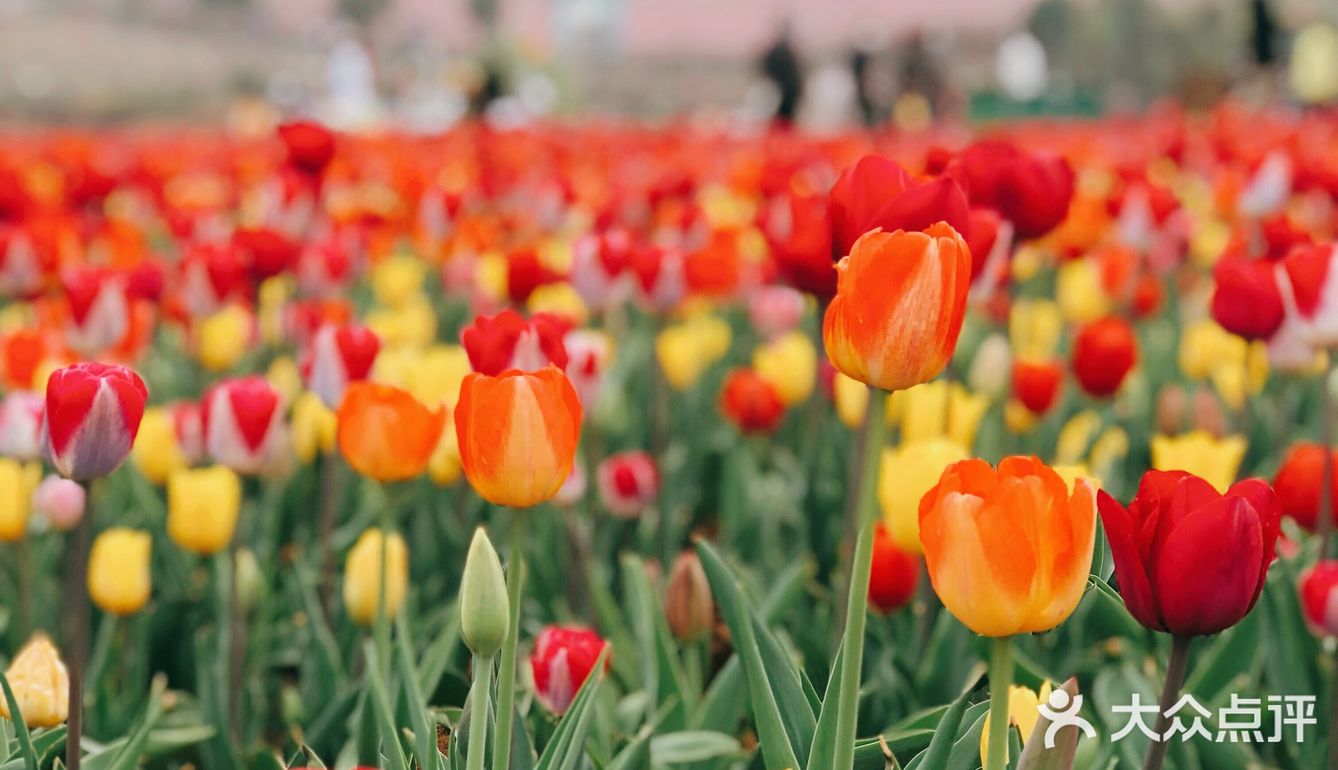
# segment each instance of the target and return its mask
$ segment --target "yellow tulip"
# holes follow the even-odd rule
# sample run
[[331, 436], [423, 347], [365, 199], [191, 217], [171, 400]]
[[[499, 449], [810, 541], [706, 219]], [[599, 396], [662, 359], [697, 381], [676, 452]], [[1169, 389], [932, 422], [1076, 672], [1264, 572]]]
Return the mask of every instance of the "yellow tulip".
[[582, 326], [589, 317], [589, 310], [580, 295], [569, 282], [556, 282], [542, 285], [534, 289], [526, 303], [526, 307], [530, 314], [543, 312], [557, 315], [570, 320], [575, 328]]
[[1177, 436], [1157, 435], [1151, 439], [1151, 457], [1153, 467], [1158, 470], [1182, 470], [1203, 478], [1223, 494], [1235, 480], [1247, 448], [1246, 438], [1238, 435], [1218, 439], [1205, 430], [1194, 430]]
[[1102, 284], [1098, 266], [1092, 259], [1082, 258], [1066, 261], [1060, 266], [1056, 278], [1056, 298], [1063, 317], [1071, 324], [1081, 324], [1101, 318], [1110, 312], [1110, 300]]
[[422, 295], [409, 298], [401, 305], [391, 308], [380, 308], [367, 314], [366, 324], [381, 340], [383, 345], [382, 354], [388, 349], [403, 346], [424, 347], [432, 343], [436, 336], [437, 321], [430, 302]]
[[972, 394], [961, 384], [935, 379], [889, 395], [889, 420], [900, 425], [902, 443], [909, 444], [947, 437], [967, 451], [973, 446], [979, 424], [988, 406], [988, 397]]
[[485, 296], [494, 300], [501, 300], [506, 298], [508, 294], [508, 266], [506, 258], [498, 252], [487, 252], [478, 256], [474, 270], [474, 284]]
[[1039, 421], [1039, 417], [1018, 400], [1010, 399], [1006, 404], [1004, 410], [1004, 418], [1007, 429], [1014, 434], [1022, 434], [1031, 431]]
[[[1023, 746], [1030, 738], [1040, 717], [1039, 706], [1048, 702], [1052, 689], [1051, 683], [1047, 681], [1042, 683], [1040, 691], [1033, 691], [1024, 686], [1013, 685], [1009, 687], [1008, 710], [1009, 723], [1019, 729]], [[980, 754], [982, 759], [988, 755], [988, 729], [981, 731], [980, 746]], [[984, 723], [989, 724], [989, 713], [987, 709]], [[1005, 749], [1005, 760], [1009, 757]]]
[[266, 373], [266, 379], [269, 383], [280, 395], [282, 404], [287, 405], [293, 404], [304, 389], [301, 372], [295, 361], [290, 356], [281, 356], [274, 359]]
[[292, 414], [291, 439], [294, 453], [302, 464], [311, 464], [318, 455], [329, 455], [334, 451], [337, 432], [337, 419], [334, 411], [328, 408], [314, 392], [308, 391], [299, 396], [295, 402]]
[[462, 466], [459, 446], [453, 420], [447, 420], [446, 426], [442, 433], [437, 446], [429, 460], [428, 473], [433, 482], [439, 486], [451, 486], [459, 479], [462, 473]]
[[[69, 683], [67, 670], [56, 648], [45, 634], [38, 632], [23, 646], [11, 662], [5, 674], [24, 722], [30, 728], [52, 728], [64, 722], [68, 715], [68, 697]], [[12, 720], [6, 699], [0, 697], [0, 715]]]
[[1187, 378], [1193, 380], [1207, 379], [1218, 369], [1233, 369], [1239, 372], [1244, 368], [1248, 345], [1246, 340], [1227, 331], [1209, 317], [1187, 325], [1182, 332], [1178, 356], [1180, 369]]
[[13, 542], [22, 539], [26, 532], [31, 511], [33, 494], [41, 479], [41, 466], [37, 463], [23, 463], [10, 458], [0, 458], [0, 541]]
[[417, 258], [406, 256], [397, 256], [383, 261], [372, 270], [371, 284], [374, 297], [379, 304], [392, 308], [399, 308], [420, 297], [427, 270], [425, 263]]
[[444, 404], [452, 409], [458, 401], [462, 382], [472, 370], [467, 353], [461, 345], [439, 344], [433, 346], [417, 357], [403, 386], [419, 401], [428, 405]]
[[984, 339], [977, 349], [967, 374], [967, 383], [973, 392], [995, 399], [1006, 396], [1011, 384], [1012, 353], [1008, 338], [1002, 334], [997, 332], [991, 334]]
[[818, 363], [815, 347], [807, 335], [799, 331], [791, 331], [759, 346], [753, 353], [753, 367], [760, 376], [774, 386], [784, 404], [791, 406], [801, 403], [810, 397], [814, 388]]
[[152, 407], [145, 410], [131, 453], [132, 462], [142, 475], [152, 483], [159, 486], [164, 485], [174, 471], [187, 467], [188, 461], [180, 446], [177, 436], [175, 421], [169, 410], [158, 407]]
[[679, 391], [686, 390], [696, 383], [702, 374], [728, 351], [732, 336], [728, 322], [706, 313], [697, 313], [682, 322], [669, 326], [659, 333], [655, 342], [656, 355], [661, 368], [670, 386]]
[[150, 563], [152, 540], [148, 532], [121, 527], [113, 527], [102, 532], [93, 543], [89, 558], [87, 580], [90, 596], [95, 605], [107, 613], [124, 616], [138, 612], [148, 601], [151, 591]]
[[1112, 473], [1115, 463], [1127, 456], [1129, 449], [1129, 440], [1126, 432], [1119, 425], [1112, 425], [1103, 432], [1093, 445], [1089, 457], [1089, 465], [1098, 476], [1107, 477]]
[[989, 406], [989, 399], [987, 395], [969, 392], [962, 384], [952, 383], [949, 387], [949, 396], [947, 422], [947, 437], [968, 450], [973, 447], [980, 423]]
[[1206, 269], [1211, 268], [1220, 257], [1230, 240], [1231, 236], [1231, 230], [1228, 224], [1216, 218], [1207, 218], [1200, 222], [1198, 227], [1194, 229], [1190, 239], [1190, 254], [1194, 263], [1201, 268]]
[[167, 494], [168, 512], [166, 525], [169, 537], [182, 549], [201, 555], [209, 555], [219, 552], [228, 546], [234, 535], [241, 505], [241, 479], [232, 469], [219, 465], [206, 468], [178, 470], [169, 480]]
[[869, 387], [863, 383], [838, 371], [834, 373], [833, 388], [833, 397], [835, 409], [839, 420], [850, 429], [858, 429], [864, 421], [869, 398]]
[[1019, 299], [1012, 305], [1009, 318], [1009, 336], [1013, 349], [1013, 357], [1035, 360], [1049, 360], [1055, 357], [1064, 325], [1059, 307], [1053, 301]]
[[363, 532], [350, 551], [345, 564], [343, 595], [346, 610], [354, 621], [363, 625], [371, 625], [375, 620], [381, 605], [382, 553], [387, 555], [385, 574], [386, 579], [385, 596], [386, 615], [393, 616], [402, 604], [406, 594], [408, 581], [408, 560], [407, 545], [400, 534], [394, 533], [384, 539], [380, 529], [372, 528]]
[[230, 305], [199, 322], [196, 353], [201, 365], [211, 372], [224, 372], [230, 370], [251, 348], [253, 316], [244, 308], [237, 305]]
[[1075, 414], [1061, 429], [1057, 441], [1055, 456], [1056, 462], [1065, 465], [1080, 463], [1101, 427], [1101, 417], [1090, 409]]
[[923, 495], [936, 485], [944, 469], [967, 456], [967, 450], [957, 443], [945, 438], [936, 438], [903, 444], [899, 447], [884, 449], [879, 468], [878, 495], [884, 523], [900, 550], [915, 554], [922, 554], [919, 525], [919, 506]]
[[1086, 480], [1094, 490], [1101, 489], [1101, 480], [1094, 475], [1086, 464], [1082, 463], [1061, 465], [1053, 465], [1052, 468], [1066, 484], [1071, 494], [1076, 489], [1077, 480]]
[[270, 277], [261, 283], [257, 292], [257, 321], [261, 337], [267, 344], [278, 345], [285, 341], [285, 309], [293, 290], [293, 278], [287, 274]]

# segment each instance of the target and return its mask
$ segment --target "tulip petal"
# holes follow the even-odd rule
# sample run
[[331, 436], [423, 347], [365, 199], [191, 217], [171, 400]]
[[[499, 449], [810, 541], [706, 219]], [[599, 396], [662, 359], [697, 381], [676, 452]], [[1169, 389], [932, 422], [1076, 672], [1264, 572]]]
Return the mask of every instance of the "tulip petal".
[[1260, 583], [1263, 545], [1263, 533], [1259, 516], [1244, 497], [1231, 496], [1219, 499], [1185, 516], [1170, 533], [1161, 548], [1154, 575], [1155, 588], [1167, 629], [1178, 635], [1204, 635], [1218, 632], [1240, 621], [1251, 608]]
[[1097, 504], [1114, 561], [1115, 575], [1120, 593], [1130, 614], [1144, 626], [1159, 630], [1166, 630], [1158, 612], [1156, 600], [1142, 558], [1143, 553], [1136, 539], [1135, 530], [1138, 523], [1133, 514], [1104, 490], [1097, 493]]

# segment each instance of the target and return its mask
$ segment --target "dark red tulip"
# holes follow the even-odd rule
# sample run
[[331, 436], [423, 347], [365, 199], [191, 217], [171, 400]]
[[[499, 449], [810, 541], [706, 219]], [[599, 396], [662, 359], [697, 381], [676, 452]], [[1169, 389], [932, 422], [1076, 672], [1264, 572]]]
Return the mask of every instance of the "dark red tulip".
[[889, 232], [897, 230], [920, 231], [940, 221], [948, 222], [959, 234], [969, 232], [969, 217], [966, 196], [957, 180], [944, 176], [916, 181], [896, 162], [884, 156], [868, 155], [844, 170], [829, 194], [829, 213], [832, 229], [832, 257], [837, 259], [848, 254], [855, 241], [866, 232], [878, 228]]
[[768, 240], [780, 277], [790, 286], [822, 298], [829, 298], [835, 294], [837, 274], [832, 261], [832, 232], [827, 199], [820, 195], [800, 195], [792, 193], [772, 206], [763, 224], [763, 230]]
[[1082, 389], [1094, 397], [1105, 398], [1115, 394], [1136, 362], [1138, 353], [1137, 339], [1129, 322], [1117, 316], [1108, 316], [1087, 324], [1079, 332], [1075, 340], [1072, 363], [1075, 375]]
[[1036, 238], [1045, 234], [1065, 220], [1074, 191], [1074, 172], [1066, 159], [1056, 155], [1026, 151], [1003, 142], [980, 142], [966, 149], [959, 158], [960, 172], [966, 182], [972, 204], [992, 208], [1014, 224], [1016, 237], [1022, 239]]
[[1181, 636], [1214, 635], [1240, 621], [1250, 612], [1262, 591], [1269, 567], [1275, 558], [1281, 506], [1266, 482], [1254, 478], [1236, 483], [1223, 496], [1206, 481], [1183, 471], [1153, 471], [1145, 473], [1137, 494], [1127, 509], [1104, 491], [1098, 492], [1098, 507], [1115, 562], [1115, 577], [1128, 610], [1144, 627]]
[[1303, 574], [1300, 581], [1299, 590], [1302, 608], [1307, 622], [1314, 632], [1321, 635], [1338, 636], [1338, 589], [1338, 560], [1327, 559], [1321, 561]]
[[1285, 310], [1278, 286], [1274, 262], [1237, 258], [1224, 258], [1214, 269], [1215, 288], [1211, 305], [1212, 316], [1226, 330], [1250, 340], [1270, 338], [1281, 326], [1285, 317]]

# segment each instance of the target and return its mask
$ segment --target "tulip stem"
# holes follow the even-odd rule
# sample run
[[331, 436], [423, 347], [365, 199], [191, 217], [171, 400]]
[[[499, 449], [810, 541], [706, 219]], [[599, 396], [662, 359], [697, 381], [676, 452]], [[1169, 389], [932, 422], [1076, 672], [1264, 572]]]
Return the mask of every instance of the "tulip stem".
[[[485, 763], [488, 717], [493, 663], [495, 657], [475, 655], [473, 660], [474, 680], [471, 696], [471, 706], [467, 766], [467, 770], [483, 770]], [[496, 750], [493, 758], [496, 762]]]
[[991, 639], [991, 657], [989, 669], [990, 703], [988, 730], [988, 752], [984, 766], [985, 770], [1004, 770], [1008, 763], [1009, 729], [1009, 692], [1013, 681], [1014, 667], [1011, 635]]
[[859, 494], [860, 498], [858, 512], [859, 534], [852, 562], [845, 621], [845, 629], [838, 709], [835, 762], [830, 766], [838, 770], [852, 768], [854, 764], [854, 748], [858, 719], [859, 690], [867, 615], [867, 598], [872, 558], [878, 470], [887, 425], [880, 408], [882, 391], [870, 388], [869, 410], [872, 417], [866, 421]]
[[[1168, 728], [1170, 719], [1166, 714], [1174, 704], [1179, 695], [1185, 679], [1191, 638], [1177, 635], [1173, 637], [1173, 644], [1159, 706], [1159, 713], [1155, 730], [1157, 736], [1164, 736]], [[1144, 770], [1161, 770], [1168, 747], [1167, 740], [1152, 740], [1144, 764]]]
[[493, 770], [509, 770], [513, 726], [514, 702], [520, 611], [525, 573], [525, 567], [522, 546], [523, 522], [519, 521], [513, 525], [512, 545], [507, 570], [507, 584], [510, 621], [507, 636], [502, 650], [499, 674], [497, 723], [493, 756]]
[[80, 770], [82, 755], [81, 746], [83, 718], [83, 675], [88, 646], [88, 608], [87, 565], [92, 533], [95, 500], [92, 482], [84, 482], [86, 505], [85, 512], [71, 533], [64, 591], [64, 603], [66, 638], [66, 661], [68, 676], [68, 710], [65, 767], [69, 770]]
[[326, 617], [329, 617], [333, 592], [335, 559], [332, 541], [337, 518], [339, 487], [340, 457], [337, 453], [323, 454], [318, 457], [319, 488], [317, 541], [319, 552], [320, 566], [318, 587], [321, 607]]

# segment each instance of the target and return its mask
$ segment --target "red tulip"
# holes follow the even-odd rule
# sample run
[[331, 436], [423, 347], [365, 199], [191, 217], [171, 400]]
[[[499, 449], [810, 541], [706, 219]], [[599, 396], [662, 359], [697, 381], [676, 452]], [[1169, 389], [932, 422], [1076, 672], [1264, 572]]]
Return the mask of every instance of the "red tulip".
[[791, 193], [768, 208], [763, 227], [781, 279], [795, 288], [822, 298], [829, 298], [835, 293], [837, 277], [832, 260], [832, 232], [827, 197], [820, 195], [802, 195]]
[[1066, 159], [1055, 155], [1030, 152], [1002, 142], [981, 142], [966, 149], [958, 159], [972, 203], [994, 209], [1014, 224], [1016, 237], [1024, 239], [1038, 238], [1058, 226], [1066, 217], [1074, 191], [1074, 173]]
[[1338, 518], [1338, 451], [1327, 453], [1321, 445], [1313, 443], [1299, 443], [1292, 446], [1284, 458], [1273, 480], [1273, 486], [1281, 507], [1282, 515], [1290, 517], [1307, 530], [1314, 531], [1317, 526], [1326, 455], [1335, 465], [1335, 472], [1331, 484], [1331, 510]]
[[321, 327], [312, 341], [308, 358], [304, 367], [308, 387], [331, 409], [337, 408], [342, 401], [348, 383], [364, 380], [368, 377], [380, 348], [380, 340], [374, 332], [364, 326], [337, 326], [328, 324]]
[[1333, 244], [1296, 247], [1282, 262], [1282, 272], [1289, 284], [1294, 304], [1288, 305], [1284, 292], [1284, 307], [1298, 317], [1301, 336], [1309, 346], [1321, 348], [1331, 348], [1338, 345], [1338, 268], [1335, 262], [1336, 253]]
[[67, 478], [83, 481], [109, 474], [122, 464], [132, 448], [143, 414], [147, 393], [144, 383], [136, 373], [126, 367], [96, 363], [80, 363], [55, 371], [48, 380], [46, 392], [46, 419], [50, 458], [58, 471]]
[[1098, 506], [1115, 562], [1115, 576], [1128, 610], [1144, 627], [1181, 636], [1211, 635], [1242, 620], [1255, 605], [1276, 552], [1280, 515], [1279, 502], [1265, 481], [1253, 478], [1236, 483], [1222, 496], [1207, 481], [1182, 471], [1149, 471], [1144, 475], [1137, 494], [1127, 509], [1104, 491], [1098, 493]]
[[647, 452], [633, 451], [612, 455], [599, 464], [596, 475], [600, 500], [611, 513], [621, 518], [631, 518], [638, 514], [658, 496], [660, 479], [654, 458]]
[[194, 465], [203, 459], [206, 451], [204, 433], [204, 409], [201, 403], [190, 401], [178, 401], [168, 406], [174, 425], [174, 430], [179, 447], [188, 464]]
[[72, 268], [61, 272], [61, 286], [71, 313], [65, 331], [65, 338], [70, 348], [84, 355], [97, 355], [114, 346], [124, 338], [130, 326], [130, 313], [125, 276], [108, 270], [92, 268]]
[[649, 244], [637, 244], [632, 247], [627, 256], [627, 267], [636, 280], [635, 286], [640, 302], [653, 310], [660, 311], [671, 309], [679, 303], [686, 292], [685, 261], [683, 253], [678, 249]]
[[300, 244], [274, 228], [262, 227], [258, 228], [240, 228], [233, 233], [233, 243], [244, 257], [251, 276], [258, 281], [284, 273], [294, 264], [301, 251]]
[[869, 605], [883, 613], [891, 613], [905, 606], [915, 594], [920, 572], [920, 557], [898, 548], [890, 532], [883, 524], [879, 523], [875, 532], [868, 598]]
[[1035, 414], [1044, 414], [1054, 405], [1060, 392], [1063, 380], [1063, 368], [1059, 362], [1053, 361], [1038, 362], [1019, 359], [1013, 363], [1012, 374], [1012, 393], [1030, 411]]
[[565, 319], [549, 313], [538, 313], [528, 320], [516, 311], [508, 309], [494, 316], [480, 316], [461, 332], [461, 338], [474, 371], [491, 376], [496, 376], [510, 369], [537, 371], [550, 363], [564, 369], [569, 361], [563, 338], [570, 325]]
[[1079, 332], [1075, 341], [1072, 362], [1074, 372], [1081, 387], [1092, 396], [1100, 398], [1110, 397], [1116, 393], [1128, 373], [1136, 363], [1138, 351], [1137, 340], [1131, 326], [1124, 318], [1108, 316], [1087, 324]]
[[855, 242], [867, 232], [880, 228], [889, 234], [898, 230], [921, 232], [938, 222], [946, 222], [959, 233], [969, 232], [967, 199], [958, 181], [946, 176], [919, 181], [913, 179], [899, 164], [887, 157], [870, 154], [844, 170], [829, 194], [829, 214], [832, 230], [832, 258], [837, 259], [849, 254]]
[[544, 264], [535, 250], [531, 248], [525, 248], [509, 253], [507, 260], [507, 292], [512, 303], [523, 304], [538, 287], [561, 280], [562, 276]]
[[743, 433], [769, 434], [778, 427], [785, 413], [785, 407], [774, 385], [751, 369], [742, 367], [732, 370], [726, 377], [720, 395], [719, 406], [723, 415]]
[[579, 690], [594, 668], [607, 643], [593, 630], [578, 626], [549, 626], [543, 629], [535, 641], [530, 663], [538, 699], [550, 711], [559, 715], [565, 713]]
[[263, 377], [251, 376], [223, 381], [208, 390], [203, 399], [203, 424], [206, 448], [215, 461], [243, 474], [257, 474], [275, 460], [282, 445], [283, 418], [279, 393]]
[[329, 129], [314, 121], [300, 120], [283, 124], [278, 127], [278, 135], [285, 147], [289, 161], [294, 167], [306, 173], [314, 175], [320, 174], [333, 159], [335, 152], [335, 136]]
[[180, 290], [185, 309], [193, 316], [198, 318], [209, 315], [222, 308], [230, 299], [239, 293], [245, 282], [245, 266], [237, 250], [230, 246], [221, 246], [214, 244], [196, 244], [183, 257], [181, 265]]
[[1301, 577], [1299, 589], [1302, 608], [1306, 619], [1312, 630], [1321, 635], [1338, 636], [1338, 590], [1338, 560], [1325, 559], [1321, 561], [1305, 572]]
[[1250, 340], [1270, 338], [1282, 325], [1285, 315], [1284, 305], [1278, 286], [1273, 263], [1267, 261], [1238, 258], [1228, 258], [1220, 261], [1214, 269], [1215, 287], [1211, 308], [1214, 319], [1226, 330]]

